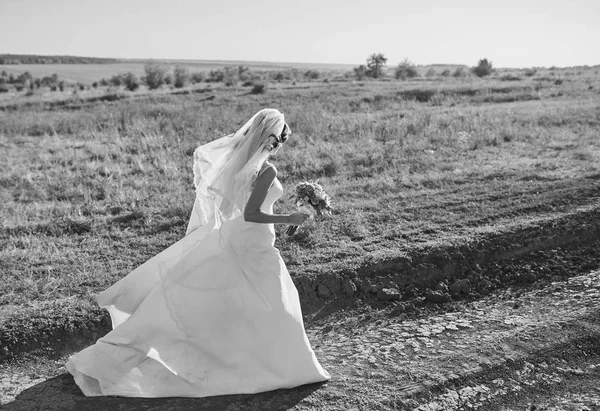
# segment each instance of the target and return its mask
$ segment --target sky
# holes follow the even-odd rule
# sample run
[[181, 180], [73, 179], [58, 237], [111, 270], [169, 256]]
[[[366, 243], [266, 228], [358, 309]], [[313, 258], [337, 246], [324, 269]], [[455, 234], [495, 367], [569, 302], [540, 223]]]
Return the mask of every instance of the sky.
[[494, 67], [559, 67], [600, 64], [600, 0], [278, 0], [0, 0], [0, 53], [128, 58], [264, 61], [363, 65], [372, 53], [384, 53], [391, 67], [406, 59], [415, 64], [463, 64], [474, 66], [482, 57], [492, 61]]

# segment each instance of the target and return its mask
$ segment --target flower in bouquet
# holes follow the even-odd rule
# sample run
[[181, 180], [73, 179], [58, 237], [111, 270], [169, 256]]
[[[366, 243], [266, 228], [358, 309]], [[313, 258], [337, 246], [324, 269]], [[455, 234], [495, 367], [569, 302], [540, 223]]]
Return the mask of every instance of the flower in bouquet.
[[[297, 184], [294, 191], [291, 196], [295, 201], [297, 208], [301, 211], [307, 212], [309, 214], [315, 213], [320, 217], [324, 215], [331, 215], [333, 209], [331, 199], [320, 184], [317, 182], [311, 182], [305, 181]], [[286, 231], [287, 234], [291, 236], [295, 233], [298, 227], [290, 225]]]

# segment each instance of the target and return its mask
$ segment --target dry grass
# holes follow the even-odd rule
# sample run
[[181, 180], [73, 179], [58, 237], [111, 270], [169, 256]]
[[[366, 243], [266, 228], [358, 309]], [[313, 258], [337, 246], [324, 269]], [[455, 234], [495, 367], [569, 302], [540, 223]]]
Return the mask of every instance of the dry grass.
[[[536, 80], [545, 73], [519, 81], [483, 80], [438, 80], [411, 82], [342, 82], [270, 85], [264, 95], [252, 95], [244, 88], [214, 88], [207, 92], [176, 96], [167, 94], [135, 95], [109, 102], [80, 99], [59, 103], [36, 101], [0, 111], [0, 277], [0, 305], [71, 296], [86, 298], [111, 284], [144, 261], [182, 237], [192, 203], [191, 153], [197, 145], [232, 132], [262, 107], [275, 107], [285, 113], [294, 134], [274, 161], [287, 191], [299, 180], [319, 178], [336, 202], [335, 216], [290, 240], [280, 236], [277, 243], [293, 275], [316, 274], [325, 270], [350, 269], [397, 256], [416, 248], [466, 240], [507, 229], [520, 221], [552, 215], [598, 201], [598, 179], [600, 175], [600, 144], [596, 136], [600, 122], [600, 77], [589, 70], [558, 85], [552, 81]], [[283, 197], [277, 210], [288, 211], [292, 205]]]

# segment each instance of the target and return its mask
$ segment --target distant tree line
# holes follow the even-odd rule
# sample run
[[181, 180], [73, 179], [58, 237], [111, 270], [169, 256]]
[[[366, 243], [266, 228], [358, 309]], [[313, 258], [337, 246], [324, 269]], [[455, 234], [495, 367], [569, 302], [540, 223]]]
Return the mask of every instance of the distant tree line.
[[0, 73], [0, 92], [8, 92], [12, 86], [17, 92], [27, 88], [32, 91], [43, 87], [47, 87], [52, 91], [56, 91], [58, 90], [63, 91], [65, 87], [65, 82], [60, 80], [57, 74], [55, 73], [50, 76], [40, 77], [42, 78], [36, 78], [27, 71], [18, 75], [10, 74], [3, 70]]
[[[375, 53], [368, 56], [366, 65], [359, 65], [353, 69], [353, 74], [356, 79], [361, 80], [368, 78], [378, 79], [386, 76], [387, 72], [386, 68], [387, 58], [381, 53]], [[447, 77], [452, 76], [458, 78], [465, 77], [470, 74], [480, 77], [484, 77], [490, 75], [493, 71], [492, 63], [485, 58], [478, 61], [478, 64], [467, 71], [464, 66], [459, 66], [452, 73], [448, 68], [438, 74], [432, 67], [425, 73], [425, 77], [433, 77], [439, 75], [443, 77]], [[397, 65], [394, 71], [394, 78], [401, 80], [406, 80], [412, 78], [421, 77], [415, 64], [406, 59]]]
[[184, 66], [176, 65], [171, 69], [159, 63], [150, 61], [144, 65], [144, 74], [140, 77], [131, 72], [113, 75], [109, 78], [104, 78], [93, 84], [94, 87], [103, 86], [125, 87], [128, 91], [136, 91], [142, 84], [152, 91], [163, 86], [181, 88], [192, 84], [203, 83], [223, 83], [227, 86], [241, 85], [245, 87], [257, 87], [252, 90], [264, 90], [266, 82], [295, 81], [315, 81], [321, 78], [322, 74], [315, 70], [308, 70], [302, 71], [295, 68], [284, 70], [278, 70], [256, 71], [244, 66], [227, 66], [220, 69], [215, 69], [208, 71], [200, 71], [192, 72]]
[[109, 58], [78, 57], [76, 56], [50, 56], [30, 55], [0, 54], [0, 65], [32, 64], [103, 64], [118, 63], [120, 60]]

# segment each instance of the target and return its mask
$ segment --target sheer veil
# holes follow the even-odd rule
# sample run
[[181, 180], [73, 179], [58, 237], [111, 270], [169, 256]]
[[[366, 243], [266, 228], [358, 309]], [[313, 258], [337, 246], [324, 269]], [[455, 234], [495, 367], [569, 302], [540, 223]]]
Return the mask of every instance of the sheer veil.
[[[154, 285], [163, 280], [172, 279], [170, 273], [177, 272], [177, 281], [189, 281], [202, 283], [214, 288], [224, 287], [226, 283], [233, 280], [227, 276], [213, 276], [212, 271], [198, 271], [196, 255], [201, 252], [207, 255], [211, 253], [220, 253], [213, 246], [224, 247], [233, 252], [230, 243], [237, 234], [235, 224], [226, 224], [243, 216], [245, 204], [251, 192], [252, 184], [270, 153], [268, 147], [271, 135], [280, 136], [285, 124], [283, 114], [274, 109], [263, 109], [257, 113], [235, 133], [218, 139], [201, 146], [195, 150], [193, 167], [196, 196], [186, 235], [180, 240], [146, 262], [96, 297], [98, 304], [110, 312], [114, 328], [125, 321], [145, 299], [153, 289]], [[165, 295], [170, 304], [175, 304], [179, 297], [171, 292]], [[212, 242], [204, 243], [205, 239], [210, 238], [211, 233], [217, 234]], [[204, 276], [211, 276], [210, 280], [203, 280]]]
[[250, 193], [252, 182], [262, 167], [269, 155], [269, 151], [264, 149], [271, 135], [280, 135], [285, 123], [283, 114], [274, 109], [263, 109], [257, 113], [235, 133], [218, 139], [197, 148], [194, 153], [194, 162], [193, 167], [196, 196], [192, 213], [188, 225], [187, 234], [204, 225], [211, 224], [214, 228], [218, 228], [225, 222], [239, 217], [243, 215], [244, 208]]

